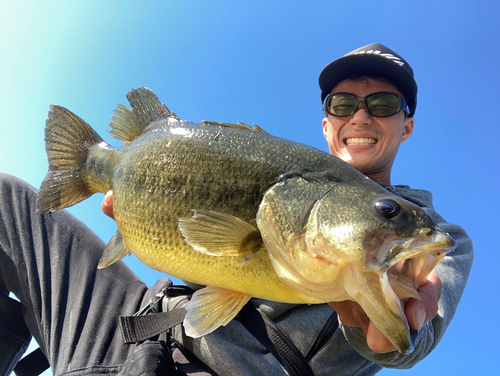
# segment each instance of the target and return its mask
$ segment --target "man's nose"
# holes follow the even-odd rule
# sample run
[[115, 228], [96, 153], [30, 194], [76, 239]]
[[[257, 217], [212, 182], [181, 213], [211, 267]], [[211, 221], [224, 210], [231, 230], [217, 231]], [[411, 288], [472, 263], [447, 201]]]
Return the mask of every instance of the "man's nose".
[[355, 110], [354, 114], [352, 115], [351, 122], [352, 123], [360, 125], [367, 125], [371, 124], [371, 117], [366, 108], [366, 106], [364, 102], [360, 102]]

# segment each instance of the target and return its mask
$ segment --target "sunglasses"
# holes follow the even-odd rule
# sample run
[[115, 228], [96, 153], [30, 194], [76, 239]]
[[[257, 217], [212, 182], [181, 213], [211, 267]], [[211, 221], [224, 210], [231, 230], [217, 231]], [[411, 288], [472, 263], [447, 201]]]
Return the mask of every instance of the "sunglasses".
[[338, 117], [345, 117], [353, 115], [356, 111], [360, 102], [364, 102], [367, 112], [374, 117], [387, 117], [392, 116], [398, 113], [402, 110], [409, 112], [408, 106], [404, 99], [399, 94], [388, 92], [381, 92], [373, 93], [364, 97], [359, 97], [350, 93], [341, 92], [339, 93], [333, 93], [328, 95], [323, 102], [323, 111], [331, 115]]

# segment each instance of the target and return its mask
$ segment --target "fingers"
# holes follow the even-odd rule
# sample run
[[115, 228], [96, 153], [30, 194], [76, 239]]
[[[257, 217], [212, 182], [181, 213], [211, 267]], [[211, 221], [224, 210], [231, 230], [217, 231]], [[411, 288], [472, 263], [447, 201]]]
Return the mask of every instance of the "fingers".
[[[385, 353], [395, 351], [395, 347], [369, 319], [359, 304], [353, 301], [344, 301], [340, 302], [332, 302], [328, 303], [337, 313], [340, 319], [344, 325], [351, 326], [360, 327], [366, 337], [367, 343], [371, 350], [378, 353]], [[440, 278], [433, 270], [429, 275], [427, 282], [417, 289], [421, 298], [420, 300], [412, 298], [408, 299], [405, 305], [403, 300], [405, 314], [409, 324], [412, 329], [418, 330], [426, 323], [432, 320], [438, 312], [438, 303], [442, 289], [442, 284]]]
[[376, 352], [381, 354], [391, 352], [396, 350], [396, 348], [376, 326], [370, 321], [369, 322], [368, 329], [366, 334], [367, 344], [372, 351]]
[[336, 312], [344, 325], [351, 326], [360, 327], [365, 335], [365, 337], [368, 329], [369, 319], [359, 304], [353, 301], [342, 301], [340, 302], [332, 302], [328, 303]]
[[395, 347], [369, 319], [359, 304], [353, 301], [343, 301], [341, 302], [332, 302], [328, 303], [337, 313], [341, 321], [344, 325], [351, 326], [360, 327], [367, 340], [367, 344], [370, 348], [372, 350], [378, 353], [385, 353], [395, 351]]
[[114, 219], [113, 208], [113, 191], [109, 190], [106, 194], [102, 202], [101, 208], [104, 214]]
[[433, 270], [429, 275], [427, 282], [417, 289], [418, 290], [421, 300], [413, 299], [409, 299], [405, 306], [405, 314], [409, 324], [412, 329], [417, 330], [430, 321], [436, 316], [438, 309], [438, 302], [441, 295], [442, 287], [442, 283], [438, 275]]

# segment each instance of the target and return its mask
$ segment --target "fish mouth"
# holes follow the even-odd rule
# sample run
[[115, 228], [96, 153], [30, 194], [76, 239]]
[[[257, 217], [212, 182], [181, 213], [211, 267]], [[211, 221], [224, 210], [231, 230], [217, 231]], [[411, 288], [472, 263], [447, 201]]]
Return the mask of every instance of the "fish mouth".
[[[283, 243], [273, 236], [274, 241], [266, 241], [273, 265], [282, 282], [306, 295], [325, 302], [351, 300], [356, 301], [373, 323], [402, 354], [412, 352], [414, 344], [411, 338], [409, 325], [401, 303], [402, 299], [413, 298], [420, 299], [417, 289], [426, 282], [429, 274], [447, 253], [455, 250], [456, 244], [452, 237], [437, 228], [424, 228], [411, 238], [402, 238], [386, 239], [376, 254], [380, 257], [367, 254], [364, 263], [359, 258], [348, 261], [330, 260], [326, 252], [309, 252], [304, 235], [294, 237], [292, 241]], [[358, 251], [353, 253], [360, 255]]]
[[417, 289], [426, 282], [429, 274], [445, 256], [456, 248], [456, 243], [453, 238], [439, 229], [422, 229], [418, 235], [401, 243], [391, 242], [385, 252], [386, 256], [381, 262], [370, 263], [374, 260], [367, 260], [364, 273], [349, 273], [345, 276], [346, 280], [346, 291], [353, 299], [357, 301], [374, 324], [401, 353], [408, 353], [412, 351], [414, 345], [411, 340], [409, 327], [401, 300], [409, 298], [421, 299]]
[[[439, 264], [446, 254], [452, 251], [456, 248], [456, 242], [450, 235], [445, 233], [438, 228], [425, 228], [420, 230], [417, 235], [406, 240], [394, 239], [386, 241], [377, 254], [382, 257], [377, 258], [367, 257], [366, 264], [366, 270], [380, 273], [387, 272], [389, 277], [390, 282], [400, 299], [411, 297], [418, 297], [416, 289], [425, 283], [430, 272]], [[413, 290], [409, 289], [413, 284]]]

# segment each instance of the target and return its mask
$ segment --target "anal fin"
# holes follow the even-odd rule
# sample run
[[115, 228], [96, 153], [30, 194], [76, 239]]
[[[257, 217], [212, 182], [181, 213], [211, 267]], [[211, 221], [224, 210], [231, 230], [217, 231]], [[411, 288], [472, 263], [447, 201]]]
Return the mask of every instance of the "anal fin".
[[251, 296], [246, 294], [218, 287], [208, 286], [194, 293], [191, 300], [185, 307], [187, 314], [184, 320], [184, 327], [187, 336], [194, 338], [202, 337], [212, 332], [221, 326], [225, 326], [236, 316], [246, 303], [250, 300]]

